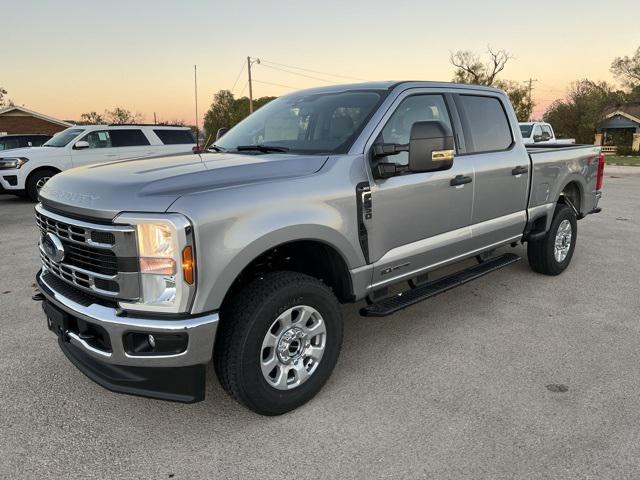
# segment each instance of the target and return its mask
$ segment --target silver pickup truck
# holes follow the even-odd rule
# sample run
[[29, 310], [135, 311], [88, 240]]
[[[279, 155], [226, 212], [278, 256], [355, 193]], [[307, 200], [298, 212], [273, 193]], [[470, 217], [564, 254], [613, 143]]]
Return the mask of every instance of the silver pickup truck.
[[528, 261], [535, 272], [556, 276], [568, 267], [576, 244], [577, 220], [597, 211], [605, 163], [598, 147], [567, 145], [524, 148], [517, 120], [504, 91], [479, 86], [425, 82], [381, 82], [310, 89], [277, 98], [224, 134], [206, 152], [166, 156], [76, 168], [53, 177], [41, 190], [35, 216], [42, 235], [39, 250], [43, 267], [36, 276], [49, 329], [58, 335], [59, 345], [70, 361], [93, 380], [113, 391], [186, 402], [203, 400], [206, 365], [212, 360], [223, 389], [247, 407], [263, 415], [281, 414], [308, 402], [321, 388], [337, 363], [343, 332], [340, 303], [361, 302], [363, 316], [387, 315], [520, 260], [503, 248], [527, 241]]

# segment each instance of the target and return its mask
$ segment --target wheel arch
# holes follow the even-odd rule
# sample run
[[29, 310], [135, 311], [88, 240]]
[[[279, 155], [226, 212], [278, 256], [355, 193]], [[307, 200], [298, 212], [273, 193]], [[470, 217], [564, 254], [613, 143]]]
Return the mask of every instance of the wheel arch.
[[321, 225], [301, 225], [269, 233], [247, 245], [233, 257], [232, 261], [219, 272], [213, 283], [207, 282], [206, 291], [199, 295], [198, 306], [208, 310], [221, 308], [225, 302], [252, 279], [261, 274], [270, 271], [288, 270], [306, 274], [322, 280], [331, 288], [341, 302], [353, 301], [354, 291], [350, 270], [358, 266], [352, 264], [355, 254], [348, 249], [354, 249], [346, 238], [336, 231]]

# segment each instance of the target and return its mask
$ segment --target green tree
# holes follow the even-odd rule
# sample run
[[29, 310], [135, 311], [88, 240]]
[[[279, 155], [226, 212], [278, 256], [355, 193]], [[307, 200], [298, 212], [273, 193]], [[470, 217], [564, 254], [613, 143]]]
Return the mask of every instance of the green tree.
[[515, 111], [518, 121], [525, 122], [530, 120], [533, 112], [533, 109], [535, 105], [529, 95], [529, 90], [527, 86], [521, 83], [507, 80], [496, 80], [493, 85], [503, 90], [506, 92]]
[[617, 107], [628, 101], [629, 96], [623, 92], [615, 89], [606, 82], [598, 82], [585, 79], [573, 83], [566, 98], [557, 100], [549, 106], [543, 117], [545, 121], [551, 123], [558, 137], [568, 137], [575, 138], [577, 143], [593, 143], [595, 134], [598, 124], [602, 119], [604, 111], [608, 108]]
[[[204, 128], [207, 140], [207, 145], [215, 141], [217, 131], [221, 128], [230, 128], [234, 126], [249, 115], [249, 101], [248, 97], [243, 97], [236, 99], [230, 90], [221, 90], [214, 94], [212, 103], [204, 118]], [[254, 111], [277, 97], [262, 97], [254, 100]]]
[[2, 87], [0, 87], [0, 107], [10, 106], [14, 106], [14, 105], [13, 101], [6, 96], [7, 94], [7, 90]]
[[613, 74], [622, 81], [625, 86], [632, 90], [636, 89], [640, 87], [640, 47], [638, 47], [632, 57], [625, 56], [623, 57], [616, 57], [612, 63], [610, 69]]

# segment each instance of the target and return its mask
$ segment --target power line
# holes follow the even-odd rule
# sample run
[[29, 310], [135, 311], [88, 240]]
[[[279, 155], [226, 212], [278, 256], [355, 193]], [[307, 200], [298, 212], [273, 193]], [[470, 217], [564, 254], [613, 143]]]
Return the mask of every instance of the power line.
[[232, 92], [234, 91], [237, 84], [244, 70], [245, 66], [244, 60], [241, 67], [241, 68], [235, 80], [232, 88], [231, 91]]
[[258, 83], [270, 85], [278, 86], [286, 88], [295, 89], [300, 89], [300, 87], [295, 87], [293, 86], [276, 83], [264, 81], [253, 79], [253, 82]]
[[239, 96], [241, 96], [245, 90], [248, 85], [248, 83], [250, 82], [246, 81], [242, 89], [239, 94]]
[[292, 69], [305, 71], [329, 76], [361, 81], [367, 81], [366, 79], [350, 76], [320, 71], [289, 65], [279, 63], [266, 60], [262, 60], [263, 63], [267, 63], [273, 65], [275, 65]]
[[261, 64], [262, 67], [270, 68], [272, 69], [281, 71], [287, 73], [304, 77], [321, 81], [329, 83], [334, 83], [330, 80], [324, 79], [301, 73], [292, 71], [277, 67], [269, 65], [265, 65]]

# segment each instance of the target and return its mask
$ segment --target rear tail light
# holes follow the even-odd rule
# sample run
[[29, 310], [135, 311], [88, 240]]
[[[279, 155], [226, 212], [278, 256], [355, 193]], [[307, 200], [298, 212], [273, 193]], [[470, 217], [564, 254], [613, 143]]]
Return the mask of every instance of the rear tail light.
[[595, 189], [597, 190], [601, 190], [603, 185], [604, 172], [605, 162], [605, 155], [601, 152], [598, 157], [598, 167], [596, 183]]

